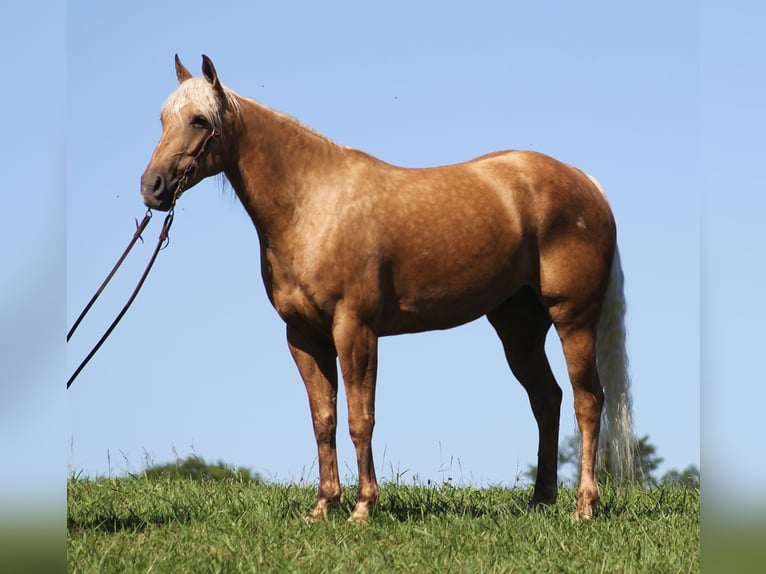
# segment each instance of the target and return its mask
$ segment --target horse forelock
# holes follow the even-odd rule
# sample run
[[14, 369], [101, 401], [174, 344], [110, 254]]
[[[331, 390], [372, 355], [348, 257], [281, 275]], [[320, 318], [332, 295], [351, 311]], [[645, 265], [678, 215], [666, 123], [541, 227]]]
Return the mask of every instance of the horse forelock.
[[[221, 130], [224, 108], [215, 91], [208, 81], [200, 77], [196, 77], [187, 80], [180, 84], [176, 90], [168, 97], [163, 106], [163, 114], [168, 113], [179, 119], [182, 111], [187, 105], [192, 105], [196, 108], [196, 112], [204, 116], [212, 126]], [[239, 104], [235, 93], [224, 86], [224, 92], [228, 106], [238, 110]]]

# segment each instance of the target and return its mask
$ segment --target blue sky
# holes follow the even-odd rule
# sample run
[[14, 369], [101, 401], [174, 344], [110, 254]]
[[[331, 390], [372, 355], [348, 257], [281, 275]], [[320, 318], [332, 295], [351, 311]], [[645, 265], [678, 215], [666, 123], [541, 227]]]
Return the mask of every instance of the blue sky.
[[[757, 286], [763, 282], [762, 184], [752, 167], [763, 160], [763, 73], [751, 73], [760, 40], [755, 17], [729, 21], [729, 11], [693, 2], [649, 3], [626, 7], [613, 3], [391, 2], [375, 7], [349, 2], [216, 3], [135, 2], [118, 4], [74, 1], [68, 3], [63, 47], [56, 18], [45, 21], [17, 74], [58, 86], [61, 99], [45, 126], [50, 150], [52, 201], [24, 196], [52, 208], [32, 217], [42, 233], [29, 233], [25, 219], [30, 206], [16, 199], [2, 235], [4, 247], [22, 245], [36, 256], [23, 259], [20, 248], [9, 249], [10, 267], [21, 280], [3, 287], [27, 303], [3, 309], [19, 325], [5, 350], [21, 381], [37, 356], [33, 326], [51, 322], [63, 334], [131, 237], [134, 219], [144, 215], [137, 184], [160, 133], [159, 108], [176, 84], [172, 55], [177, 52], [191, 71], [198, 75], [201, 52], [212, 56], [222, 81], [238, 92], [291, 115], [338, 142], [408, 167], [451, 163], [499, 149], [535, 149], [576, 165], [599, 178], [614, 208], [626, 277], [636, 434], [647, 435], [665, 461], [660, 471], [701, 463], [700, 436], [711, 446], [710, 472], [738, 464], [750, 471], [736, 474], [743, 488], [759, 488], [764, 461], [742, 460], [746, 444], [727, 422], [730, 415], [758, 417], [765, 391], [754, 384], [753, 358], [759, 356]], [[284, 327], [266, 299], [259, 274], [257, 235], [231, 192], [208, 180], [187, 193], [176, 210], [172, 237], [133, 308], [67, 394], [57, 388], [54, 402], [44, 401], [45, 391], [3, 386], [16, 421], [42, 415], [42, 428], [57, 428], [55, 455], [29, 465], [94, 476], [141, 470], [146, 461], [164, 462], [193, 454], [244, 466], [275, 480], [315, 479], [315, 450], [305, 392], [284, 342]], [[485, 319], [451, 331], [382, 340], [374, 450], [379, 476], [510, 484], [536, 459], [536, 430], [526, 396], [505, 365], [499, 344]], [[148, 257], [161, 220], [157, 218], [117, 278], [64, 352], [55, 338], [44, 340], [53, 367], [33, 366], [32, 379], [64, 381], [122, 305]], [[572, 401], [557, 341], [550, 340], [550, 356], [564, 394], [561, 435], [574, 432]], [[338, 442], [341, 476], [353, 481], [355, 464], [342, 402]], [[17, 146], [19, 168], [10, 183], [35, 191], [25, 178], [40, 167]], [[26, 142], [21, 116], [12, 113], [12, 129]], [[48, 308], [29, 302], [42, 290]], [[51, 274], [45, 283], [34, 279], [41, 267]], [[21, 21], [35, 13], [21, 7]]]

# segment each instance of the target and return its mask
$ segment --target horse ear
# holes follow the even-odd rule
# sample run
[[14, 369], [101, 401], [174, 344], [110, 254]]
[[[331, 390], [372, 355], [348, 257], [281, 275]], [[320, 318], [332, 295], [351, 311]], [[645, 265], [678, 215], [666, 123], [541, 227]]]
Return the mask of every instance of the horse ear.
[[181, 62], [177, 53], [175, 56], [175, 65], [176, 73], [179, 84], [184, 82], [192, 77], [191, 73], [187, 70]]
[[222, 90], [221, 89], [221, 84], [218, 78], [217, 73], [214, 66], [212, 60], [208, 56], [203, 54], [202, 57], [202, 70], [204, 78], [218, 91]]

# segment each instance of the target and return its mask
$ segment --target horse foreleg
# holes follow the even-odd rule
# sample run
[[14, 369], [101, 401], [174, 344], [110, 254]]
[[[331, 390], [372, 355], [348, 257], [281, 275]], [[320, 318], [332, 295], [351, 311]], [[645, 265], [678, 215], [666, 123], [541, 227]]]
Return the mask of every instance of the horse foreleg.
[[370, 328], [364, 325], [354, 317], [349, 315], [337, 314], [333, 329], [333, 335], [343, 375], [348, 404], [349, 430], [356, 452], [358, 466], [359, 482], [357, 501], [349, 519], [353, 522], [364, 522], [378, 500], [379, 492], [374, 466], [371, 442], [375, 419], [375, 390], [377, 371], [377, 338]]
[[337, 462], [336, 443], [337, 409], [337, 396], [338, 384], [335, 349], [331, 342], [308, 334], [302, 330], [288, 325], [287, 332], [288, 345], [306, 387], [308, 395], [314, 431], [318, 449], [319, 483], [317, 500], [308, 519], [317, 519], [326, 516], [328, 511], [339, 504], [341, 493]]

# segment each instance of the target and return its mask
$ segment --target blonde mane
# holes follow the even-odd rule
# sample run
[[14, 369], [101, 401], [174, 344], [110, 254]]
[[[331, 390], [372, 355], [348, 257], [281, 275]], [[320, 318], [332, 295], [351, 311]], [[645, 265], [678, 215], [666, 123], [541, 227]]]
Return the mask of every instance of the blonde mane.
[[[163, 105], [161, 114], [170, 113], [176, 120], [180, 120], [181, 112], [187, 105], [194, 105], [197, 109], [197, 113], [202, 114], [215, 129], [222, 130], [223, 109], [219, 104], [215, 91], [207, 80], [201, 77], [193, 77], [183, 82], [167, 99]], [[239, 114], [241, 110], [240, 100], [245, 100], [270, 114], [298, 127], [307, 134], [334, 146], [344, 149], [350, 149], [345, 146], [339, 145], [331, 139], [309, 127], [290, 115], [274, 110], [263, 104], [252, 99], [241, 96], [229, 88], [223, 86], [227, 104]]]
[[[222, 119], [223, 109], [211, 84], [205, 79], [201, 77], [195, 77], [187, 80], [180, 84], [176, 90], [170, 95], [163, 105], [162, 114], [169, 113], [179, 119], [184, 107], [191, 104], [197, 108], [198, 113], [202, 114], [210, 123], [213, 127], [220, 130], [222, 126]], [[239, 112], [239, 103], [236, 93], [228, 88], [223, 88], [227, 105]]]

